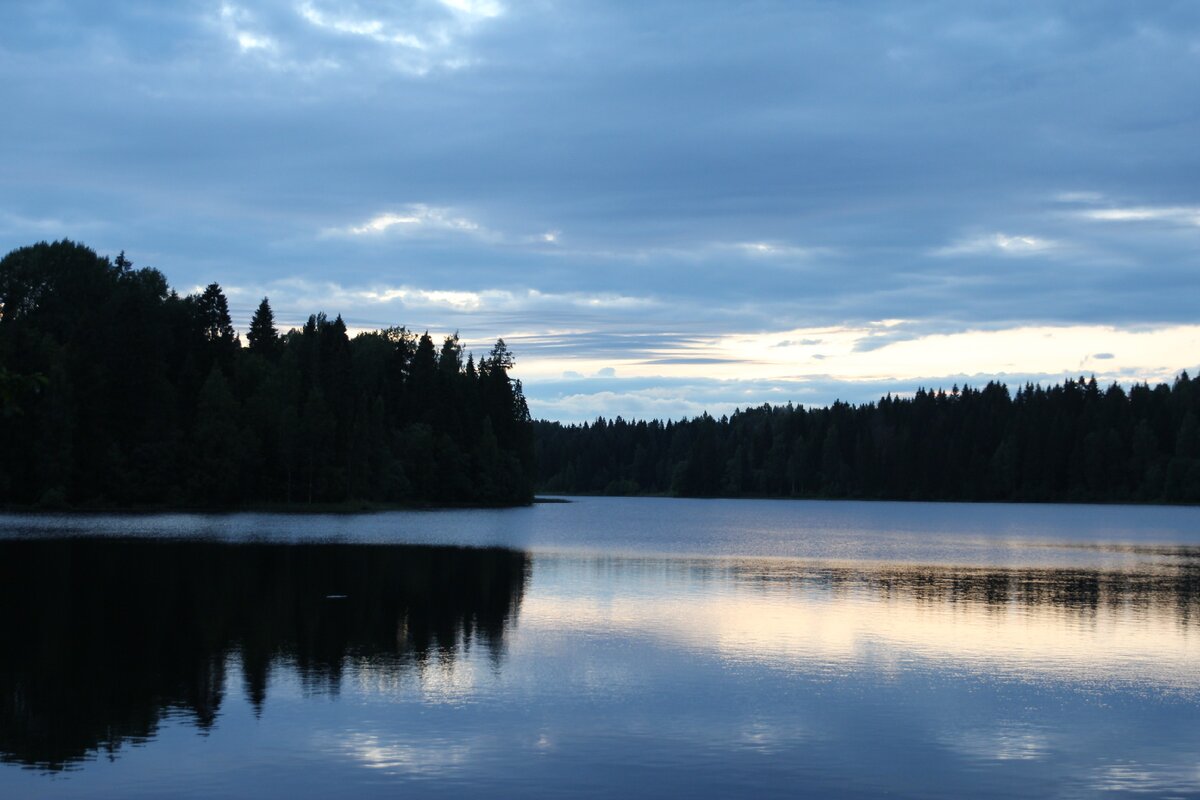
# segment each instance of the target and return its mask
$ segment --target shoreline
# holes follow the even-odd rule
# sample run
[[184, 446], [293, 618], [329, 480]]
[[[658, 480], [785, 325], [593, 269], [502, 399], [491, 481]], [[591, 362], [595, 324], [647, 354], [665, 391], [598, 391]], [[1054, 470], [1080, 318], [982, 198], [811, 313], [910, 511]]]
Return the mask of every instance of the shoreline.
[[605, 498], [695, 500], [839, 502], [978, 505], [1046, 505], [1152, 508], [1198, 508], [1200, 503], [1123, 499], [1099, 500], [1045, 499], [1014, 499], [1010, 500], [980, 499], [794, 496], [748, 495], [733, 497], [718, 495], [675, 495], [651, 493], [623, 494], [608, 494], [597, 492], [564, 492], [560, 493], [535, 494], [528, 502], [487, 504], [383, 503], [373, 502], [252, 504], [239, 506], [165, 505], [114, 506], [110, 505], [65, 505], [60, 507], [9, 505], [0, 506], [0, 514], [20, 514], [52, 516], [121, 515], [148, 516], [168, 514], [199, 514], [226, 515], [248, 513], [291, 515], [327, 515], [344, 516], [404, 511], [503, 510], [546, 505], [571, 504], [574, 498]]
[[[717, 495], [676, 495], [657, 493], [610, 494], [600, 492], [574, 492], [561, 492], [553, 497], [622, 498], [649, 498], [691, 500], [765, 500], [778, 501], [892, 503], [979, 505], [1055, 505], [1080, 506], [1178, 507], [1200, 507], [1200, 502], [1123, 499], [1093, 500], [1089, 499], [1081, 500], [1063, 498], [1049, 499], [993, 499], [937, 498], [865, 497], [844, 496], [836, 497], [816, 495], [793, 496], [745, 494], [737, 496]], [[535, 502], [561, 502], [557, 500], [542, 501], [535, 498]]]
[[204, 514], [221, 515], [247, 513], [298, 515], [312, 514], [345, 515], [368, 514], [396, 511], [428, 511], [526, 508], [542, 502], [571, 502], [557, 499], [544, 500], [536, 497], [527, 502], [496, 504], [464, 503], [460, 504], [408, 503], [383, 503], [373, 502], [253, 504], [230, 506], [179, 505], [64, 505], [59, 507], [10, 505], [0, 506], [0, 514], [70, 515], [125, 515]]

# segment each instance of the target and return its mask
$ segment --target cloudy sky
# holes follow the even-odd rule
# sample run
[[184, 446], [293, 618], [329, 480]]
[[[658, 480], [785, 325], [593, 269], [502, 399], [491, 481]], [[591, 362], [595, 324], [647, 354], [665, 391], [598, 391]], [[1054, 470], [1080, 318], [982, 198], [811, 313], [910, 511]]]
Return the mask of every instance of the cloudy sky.
[[163, 270], [181, 292], [215, 280], [227, 289], [239, 328], [264, 294], [288, 326], [319, 310], [342, 314], [352, 329], [399, 324], [440, 336], [457, 329], [478, 353], [500, 335], [514, 348], [534, 416], [575, 421], [596, 416], [674, 417], [768, 402], [818, 404], [999, 377], [1014, 382], [1094, 373], [1101, 381], [1161, 380], [1200, 364], [1200, 6], [1194, 2], [711, 2], [599, 3], [586, 0], [264, 0], [27, 0], [0, 4], [0, 250], [64, 236]]

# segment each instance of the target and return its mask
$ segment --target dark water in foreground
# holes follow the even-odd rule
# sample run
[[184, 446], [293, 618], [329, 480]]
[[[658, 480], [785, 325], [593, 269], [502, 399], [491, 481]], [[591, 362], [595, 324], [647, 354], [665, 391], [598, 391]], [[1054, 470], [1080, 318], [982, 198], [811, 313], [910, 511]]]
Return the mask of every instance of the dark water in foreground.
[[0, 517], [0, 797], [656, 796], [1200, 797], [1200, 509], [588, 499], [576, 503], [506, 511], [404, 512], [355, 517], [262, 515], [121, 517]]

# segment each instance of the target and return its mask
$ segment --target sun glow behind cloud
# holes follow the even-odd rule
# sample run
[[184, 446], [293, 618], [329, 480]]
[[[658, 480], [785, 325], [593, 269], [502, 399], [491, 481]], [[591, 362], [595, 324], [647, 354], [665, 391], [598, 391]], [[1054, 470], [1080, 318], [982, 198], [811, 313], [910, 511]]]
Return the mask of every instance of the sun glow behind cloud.
[[311, 25], [337, 33], [363, 37], [375, 42], [388, 45], [397, 45], [418, 50], [427, 50], [430, 46], [418, 36], [404, 31], [392, 30], [380, 19], [358, 18], [331, 15], [317, 9], [312, 2], [305, 2], [297, 8], [300, 16]]
[[905, 331], [906, 324], [893, 322], [868, 326], [834, 327], [688, 339], [685, 344], [623, 358], [617, 355], [574, 358], [554, 352], [528, 352], [520, 336], [508, 340], [520, 355], [519, 374], [534, 389], [529, 401], [534, 415], [577, 422], [603, 416], [675, 418], [708, 412], [717, 415], [764, 403], [826, 405], [838, 399], [854, 402], [875, 401], [886, 392], [907, 395], [920, 386], [932, 389], [1001, 380], [1013, 390], [1027, 381], [1049, 383], [1072, 377], [1095, 375], [1101, 383], [1170, 382], [1182, 370], [1196, 371], [1200, 349], [1200, 324], [1127, 330], [1106, 326], [1029, 326], [995, 330], [971, 330], [948, 334]]
[[381, 234], [393, 229], [409, 233], [435, 231], [446, 231], [476, 234], [484, 234], [488, 233], [479, 224], [465, 217], [457, 215], [450, 209], [433, 207], [422, 204], [407, 204], [400, 212], [384, 212], [376, 215], [359, 225], [352, 225], [345, 228], [327, 229], [326, 234], [346, 234], [357, 236]]
[[1030, 235], [1011, 235], [1000, 232], [986, 235], [966, 238], [945, 247], [934, 249], [933, 254], [939, 256], [954, 256], [993, 253], [1005, 255], [1028, 256], [1043, 253], [1058, 246], [1056, 242], [1043, 238]]
[[1200, 206], [1172, 206], [1168, 207], [1136, 206], [1127, 207], [1091, 209], [1079, 212], [1079, 216], [1087, 220], [1121, 222], [1157, 222], [1200, 227]]
[[504, 6], [494, 0], [438, 0], [441, 4], [469, 18], [478, 18], [487, 19], [499, 16], [504, 12]]
[[274, 52], [279, 47], [274, 39], [266, 34], [251, 28], [254, 23], [253, 16], [245, 9], [225, 2], [220, 8], [218, 14], [219, 24], [229, 38], [236, 42], [241, 52], [259, 51]]
[[362, 5], [337, 3], [330, 0], [306, 0], [296, 3], [279, 1], [240, 5], [232, 2], [221, 3], [211, 21], [238, 49], [239, 55], [250, 55], [274, 72], [309, 75], [332, 68], [362, 66], [396, 72], [416, 78], [427, 78], [440, 72], [454, 72], [478, 62], [469, 44], [478, 27], [504, 16], [505, 6], [491, 0], [441, 0], [427, 3]]
[[1094, 372], [1108, 376], [1135, 375], [1151, 379], [1166, 379], [1191, 366], [1200, 350], [1200, 325], [1181, 325], [1129, 330], [1108, 326], [1026, 326], [993, 330], [970, 330], [953, 333], [920, 333], [899, 320], [861, 326], [809, 328], [775, 332], [718, 336], [632, 358], [525, 360], [524, 371], [544, 379], [558, 375], [566, 368], [587, 375], [604, 366], [614, 366], [623, 377], [661, 376], [737, 380], [832, 378], [845, 381], [908, 380], [932, 376], [994, 375], [1038, 373], [1068, 376]]

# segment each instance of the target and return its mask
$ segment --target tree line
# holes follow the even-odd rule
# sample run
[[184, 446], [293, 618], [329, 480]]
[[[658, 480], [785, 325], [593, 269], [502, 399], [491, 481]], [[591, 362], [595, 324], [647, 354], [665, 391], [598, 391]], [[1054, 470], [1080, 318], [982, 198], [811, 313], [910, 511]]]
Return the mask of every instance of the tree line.
[[680, 496], [857, 498], [872, 499], [1057, 502], [1200, 502], [1200, 382], [1184, 372], [1171, 384], [1099, 387], [1095, 379], [1069, 379], [1050, 388], [1028, 383], [1012, 394], [1005, 384], [991, 381], [985, 387], [916, 392], [913, 397], [888, 397], [858, 406], [838, 401], [828, 408], [762, 405], [716, 419], [707, 415], [676, 422], [609, 420], [601, 418], [588, 425], [535, 422], [537, 487], [546, 492], [612, 494], [671, 494]]
[[370, 501], [387, 503], [514, 504], [532, 500], [533, 456], [532, 426], [520, 383], [509, 376], [514, 359], [502, 339], [477, 363], [455, 333], [436, 346], [432, 337], [395, 327], [350, 336], [343, 319], [314, 313], [302, 327], [280, 332], [265, 297], [251, 320], [245, 347], [232, 324], [225, 294], [215, 282], [199, 293], [180, 296], [156, 268], [135, 269], [123, 253], [111, 261], [80, 244], [65, 240], [15, 249], [0, 261], [0, 503], [10, 505], [213, 505]]

